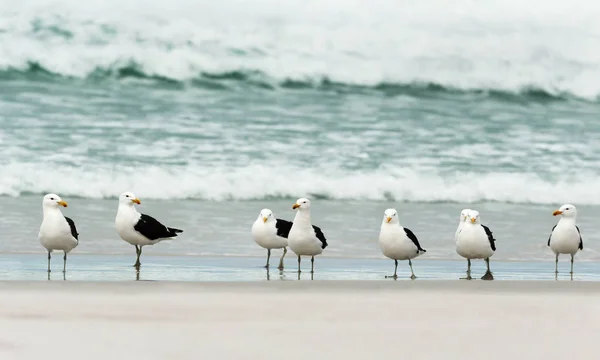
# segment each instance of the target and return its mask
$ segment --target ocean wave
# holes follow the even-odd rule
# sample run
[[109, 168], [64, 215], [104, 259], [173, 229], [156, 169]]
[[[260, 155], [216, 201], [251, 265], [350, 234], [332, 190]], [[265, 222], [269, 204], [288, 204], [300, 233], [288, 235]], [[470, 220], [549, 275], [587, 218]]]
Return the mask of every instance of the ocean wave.
[[151, 166], [137, 168], [83, 167], [54, 166], [26, 164], [14, 164], [9, 166], [0, 166], [0, 196], [21, 196], [54, 192], [66, 197], [97, 198], [116, 198], [121, 192], [132, 191], [142, 198], [169, 200], [178, 199], [189, 199], [219, 201], [234, 201], [293, 199], [304, 196], [322, 200], [359, 200], [436, 203], [442, 202], [461, 203], [495, 202], [537, 204], [555, 204], [568, 203], [600, 205], [600, 182], [594, 174], [582, 174], [576, 179], [550, 181], [533, 174], [456, 172], [446, 175], [429, 172], [419, 172], [402, 169], [383, 168], [372, 171], [353, 171], [338, 169], [323, 170], [278, 166], [251, 165], [237, 168], [196, 167], [176, 168], [163, 168]]
[[[583, 98], [568, 92], [549, 91], [542, 88], [537, 88], [533, 85], [525, 85], [513, 91], [490, 88], [476, 88], [462, 89], [435, 83], [424, 82], [398, 83], [383, 82], [371, 86], [357, 84], [336, 82], [326, 77], [299, 80], [291, 79], [276, 80], [259, 71], [240, 70], [221, 73], [200, 73], [194, 78], [182, 81], [164, 76], [159, 76], [145, 73], [141, 67], [135, 64], [131, 64], [121, 67], [102, 69], [96, 69], [85, 78], [90, 81], [117, 80], [143, 80], [139, 85], [183, 89], [193, 87], [210, 90], [258, 89], [263, 90], [312, 90], [345, 94], [381, 95], [386, 96], [407, 96], [417, 98], [463, 97], [491, 98], [499, 101], [516, 102], [541, 102], [575, 100], [586, 101], [600, 101], [600, 97], [592, 98]], [[52, 72], [36, 63], [29, 63], [25, 70], [12, 69], [6, 70], [0, 70], [0, 79], [8, 80], [23, 79], [36, 81], [53, 80], [68, 80], [73, 79]]]
[[4, 45], [0, 62], [0, 78], [23, 77], [30, 79], [132, 79], [149, 80], [162, 86], [194, 86], [212, 89], [225, 89], [251, 86], [269, 89], [319, 89], [339, 91], [376, 91], [391, 95], [411, 95], [480, 94], [510, 98], [516, 95], [541, 100], [573, 97], [595, 101], [600, 97], [600, 83], [593, 80], [600, 77], [600, 49], [594, 46], [600, 26], [596, 20], [600, 14], [600, 5], [584, 2], [582, 6], [568, 5], [563, 1], [545, 2], [539, 7], [514, 0], [507, 1], [493, 0], [485, 4], [471, 3], [468, 11], [450, 11], [447, 3], [435, 0], [403, 5], [379, 0], [375, 6], [368, 2], [331, 0], [319, 2], [319, 12], [299, 0], [291, 0], [282, 5], [269, 0], [256, 0], [251, 9], [235, 0], [227, 0], [217, 3], [209, 1], [179, 1], [177, 7], [166, 6], [166, 0], [159, 0], [151, 5], [140, 0], [133, 0], [126, 5], [116, 0], [90, 1], [85, 8], [77, 0], [59, 0], [49, 7], [42, 1], [30, 1], [0, 10], [0, 40]]

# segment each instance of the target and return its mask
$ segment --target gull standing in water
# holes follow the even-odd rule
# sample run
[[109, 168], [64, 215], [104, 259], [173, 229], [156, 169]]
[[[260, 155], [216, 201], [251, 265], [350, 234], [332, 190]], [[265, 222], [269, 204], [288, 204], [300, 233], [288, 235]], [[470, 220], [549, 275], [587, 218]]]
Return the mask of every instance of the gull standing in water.
[[403, 227], [399, 224], [398, 213], [396, 209], [386, 209], [380, 231], [379, 242], [382, 253], [387, 257], [395, 261], [395, 268], [393, 276], [385, 276], [397, 279], [397, 274], [398, 260], [408, 260], [411, 271], [411, 279], [416, 279], [412, 265], [412, 259], [426, 252], [426, 250], [422, 249], [416, 236], [410, 229]]
[[119, 204], [115, 221], [115, 227], [119, 235], [122, 239], [130, 244], [135, 246], [137, 258], [134, 266], [139, 269], [140, 265], [140, 257], [142, 253], [142, 247], [148, 245], [153, 245], [163, 240], [171, 239], [177, 236], [178, 232], [182, 234], [183, 230], [167, 227], [149, 215], [139, 213], [133, 205], [142, 203], [132, 192], [125, 192], [119, 196]]
[[271, 249], [278, 249], [283, 248], [283, 253], [280, 260], [278, 268], [280, 270], [284, 269], [283, 261], [287, 251], [287, 247], [288, 243], [287, 238], [292, 226], [292, 222], [280, 219], [276, 219], [273, 213], [270, 209], [263, 209], [254, 223], [252, 227], [252, 235], [256, 243], [267, 250], [267, 260], [265, 268], [269, 269], [269, 262], [271, 254]]
[[48, 273], [51, 273], [51, 254], [54, 250], [63, 251], [64, 255], [63, 273], [66, 273], [67, 254], [78, 245], [78, 233], [73, 220], [63, 215], [59, 207], [66, 207], [69, 205], [56, 194], [48, 194], [44, 196], [42, 203], [43, 215], [43, 219], [38, 235], [40, 242], [46, 249], [48, 253]]
[[571, 258], [571, 269], [570, 274], [573, 275], [574, 256], [578, 251], [583, 249], [583, 243], [579, 228], [576, 224], [577, 208], [573, 205], [569, 204], [565, 204], [557, 210], [553, 212], [553, 216], [561, 216], [558, 222], [553, 228], [547, 244], [554, 253], [556, 257], [555, 264], [555, 274], [558, 274], [558, 266], [559, 254], [570, 254]]
[[311, 273], [314, 273], [314, 256], [321, 254], [328, 244], [324, 235], [320, 228], [311, 224], [310, 208], [311, 204], [309, 200], [305, 198], [299, 198], [291, 208], [298, 209], [288, 236], [288, 246], [298, 257], [298, 273], [302, 272], [300, 266], [301, 260], [301, 256], [311, 256]]
[[493, 280], [493, 276], [489, 264], [489, 259], [494, 253], [496, 249], [495, 240], [490, 229], [486, 226], [481, 224], [478, 211], [471, 209], [468, 213], [468, 220], [463, 225], [460, 231], [457, 235], [456, 242], [456, 250], [458, 254], [468, 260], [467, 279], [472, 279], [471, 274], [471, 259], [485, 259], [487, 270], [481, 280]]

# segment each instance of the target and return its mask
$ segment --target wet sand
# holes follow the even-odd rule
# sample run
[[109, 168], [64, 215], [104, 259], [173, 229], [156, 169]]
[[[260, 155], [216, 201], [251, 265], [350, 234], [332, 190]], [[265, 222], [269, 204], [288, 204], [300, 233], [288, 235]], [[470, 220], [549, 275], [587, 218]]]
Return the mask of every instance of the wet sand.
[[531, 358], [560, 359], [568, 358], [585, 359], [594, 357], [600, 323], [600, 282], [534, 281], [431, 281], [418, 281], [190, 282], [121, 282], [17, 281], [0, 283], [0, 358], [5, 359], [273, 359], [372, 359], [395, 358], [426, 359], [527, 359]]

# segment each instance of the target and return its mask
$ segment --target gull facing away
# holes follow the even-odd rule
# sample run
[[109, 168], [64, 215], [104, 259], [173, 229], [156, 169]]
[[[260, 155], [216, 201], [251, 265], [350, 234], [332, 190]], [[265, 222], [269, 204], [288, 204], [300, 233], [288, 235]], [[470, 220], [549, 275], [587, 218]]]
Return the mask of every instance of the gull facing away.
[[379, 237], [379, 242], [382, 253], [387, 257], [395, 261], [395, 268], [393, 276], [386, 276], [386, 278], [390, 277], [396, 279], [397, 275], [398, 260], [408, 260], [411, 271], [411, 279], [416, 279], [412, 265], [412, 259], [426, 252], [426, 250], [422, 249], [416, 236], [410, 229], [403, 227], [399, 224], [398, 213], [396, 209], [385, 209]]
[[571, 254], [571, 269], [570, 274], [573, 275], [574, 256], [579, 250], [583, 250], [583, 243], [579, 228], [576, 224], [577, 208], [573, 205], [569, 204], [565, 204], [557, 210], [553, 212], [553, 216], [561, 215], [561, 217], [558, 222], [553, 228], [547, 244], [556, 255], [555, 266], [555, 274], [558, 274], [558, 266], [559, 254]]
[[459, 223], [457, 229], [455, 233], [455, 242], [456, 240], [458, 235], [462, 228], [468, 217], [468, 213], [472, 210], [470, 209], [463, 209], [460, 216]]
[[183, 230], [167, 227], [149, 215], [139, 213], [135, 208], [135, 204], [141, 204], [140, 200], [131, 192], [123, 192], [119, 198], [119, 204], [115, 220], [115, 227], [119, 235], [122, 239], [130, 244], [135, 246], [137, 258], [134, 266], [140, 268], [140, 257], [142, 253], [142, 247], [148, 245], [153, 245], [161, 241], [174, 238], [178, 233], [182, 233]]
[[278, 268], [280, 270], [284, 269], [283, 261], [287, 251], [287, 247], [288, 243], [287, 238], [291, 228], [292, 222], [280, 219], [276, 219], [273, 213], [270, 209], [263, 209], [254, 223], [252, 227], [252, 235], [256, 243], [267, 250], [267, 260], [265, 268], [269, 269], [269, 262], [271, 254], [271, 249], [278, 249], [283, 248], [283, 253], [280, 260]]
[[489, 264], [489, 259], [494, 253], [496, 249], [495, 240], [490, 229], [486, 226], [480, 223], [479, 211], [471, 210], [468, 213], [469, 220], [464, 223], [460, 231], [457, 235], [456, 242], [456, 250], [458, 254], [468, 260], [467, 276], [466, 279], [471, 280], [471, 259], [485, 259], [487, 270], [481, 280], [493, 280], [493, 276]]
[[305, 198], [299, 198], [291, 209], [297, 209], [297, 212], [288, 235], [288, 246], [298, 257], [298, 273], [302, 272], [300, 266], [301, 260], [301, 256], [311, 256], [311, 273], [314, 273], [314, 256], [321, 254], [328, 244], [324, 235], [320, 228], [311, 224], [310, 208], [311, 204], [309, 200]]
[[78, 245], [78, 233], [73, 220], [63, 215], [59, 207], [66, 207], [69, 205], [56, 194], [48, 194], [44, 196], [42, 203], [43, 215], [43, 219], [38, 235], [40, 242], [46, 249], [48, 253], [48, 273], [51, 273], [51, 253], [55, 250], [64, 252], [63, 274], [66, 270], [67, 254]]

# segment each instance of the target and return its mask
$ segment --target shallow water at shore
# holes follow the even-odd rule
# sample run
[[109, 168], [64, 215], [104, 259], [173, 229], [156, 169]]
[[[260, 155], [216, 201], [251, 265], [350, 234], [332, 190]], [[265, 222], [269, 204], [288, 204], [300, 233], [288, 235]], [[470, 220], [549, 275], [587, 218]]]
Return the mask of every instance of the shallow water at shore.
[[[65, 279], [69, 281], [98, 281], [102, 282], [139, 280], [144, 281], [228, 282], [284, 281], [305, 280], [347, 280], [394, 281], [384, 277], [393, 273], [394, 263], [390, 260], [342, 258], [315, 258], [315, 274], [310, 275], [310, 260], [303, 258], [302, 273], [298, 276], [295, 257], [286, 257], [286, 268], [282, 271], [277, 270], [272, 261], [271, 268], [267, 271], [263, 266], [266, 259], [259, 257], [209, 257], [187, 256], [142, 256], [142, 268], [138, 273], [132, 265], [134, 260], [133, 256], [113, 255], [73, 255], [68, 258], [68, 267]], [[24, 281], [39, 280], [63, 280], [62, 265], [62, 256], [55, 256], [52, 263], [52, 271], [49, 277], [46, 271], [46, 259], [44, 254], [37, 255], [27, 254], [2, 254], [0, 258], [0, 280]], [[491, 265], [495, 280], [554, 280], [554, 262], [496, 261], [491, 260]], [[413, 261], [414, 271], [418, 278], [414, 281], [439, 280], [458, 280], [465, 276], [466, 262], [450, 260], [417, 260]], [[576, 262], [573, 280], [584, 281], [600, 281], [600, 264], [592, 262]], [[397, 281], [409, 281], [410, 272], [407, 262], [399, 262]], [[474, 280], [478, 281], [486, 269], [483, 261], [473, 261], [472, 274]], [[570, 280], [568, 259], [560, 262], [558, 280]]]

